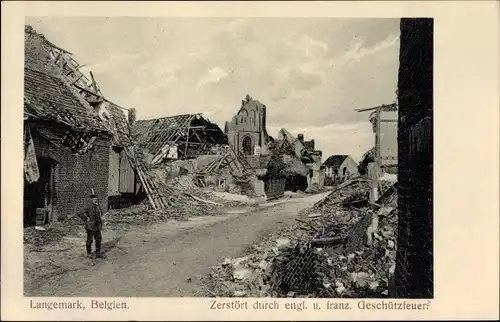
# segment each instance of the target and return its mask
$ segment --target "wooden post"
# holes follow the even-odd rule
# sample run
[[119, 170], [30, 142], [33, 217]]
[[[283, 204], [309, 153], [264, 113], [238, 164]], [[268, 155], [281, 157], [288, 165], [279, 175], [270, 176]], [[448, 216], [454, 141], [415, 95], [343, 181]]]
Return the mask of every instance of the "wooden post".
[[378, 167], [376, 162], [372, 162], [368, 164], [368, 174], [370, 186], [370, 193], [369, 198], [370, 202], [375, 203], [378, 199], [379, 195], [378, 197], [379, 174]]
[[380, 157], [380, 119], [381, 109], [380, 107], [376, 109], [375, 127], [376, 131], [375, 140], [375, 162], [377, 163], [377, 167], [381, 166]]
[[185, 148], [184, 153], [184, 157], [188, 156], [187, 155], [189, 142], [190, 128], [190, 127], [188, 124], [188, 128], [186, 138]]

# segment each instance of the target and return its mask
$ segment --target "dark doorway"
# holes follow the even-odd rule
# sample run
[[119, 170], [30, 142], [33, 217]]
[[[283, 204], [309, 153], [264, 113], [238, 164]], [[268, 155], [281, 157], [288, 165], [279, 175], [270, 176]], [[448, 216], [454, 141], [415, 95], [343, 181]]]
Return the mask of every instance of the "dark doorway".
[[29, 183], [24, 179], [24, 227], [47, 224], [51, 218], [50, 217], [53, 200], [54, 184], [54, 170], [55, 162], [49, 158], [39, 157], [37, 160], [40, 176], [37, 182]]
[[307, 189], [308, 183], [307, 178], [306, 176], [296, 175], [291, 175], [286, 178], [286, 181], [285, 190], [295, 192], [300, 191], [304, 191]]

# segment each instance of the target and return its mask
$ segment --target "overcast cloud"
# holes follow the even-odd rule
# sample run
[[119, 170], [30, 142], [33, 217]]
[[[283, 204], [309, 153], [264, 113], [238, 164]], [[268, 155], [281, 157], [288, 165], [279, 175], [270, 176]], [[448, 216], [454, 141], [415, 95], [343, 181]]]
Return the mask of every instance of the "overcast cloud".
[[268, 106], [268, 132], [274, 137], [282, 126], [294, 134], [302, 132], [306, 139], [315, 138], [317, 148], [324, 150], [324, 159], [332, 154], [351, 154], [356, 160], [373, 145], [374, 139], [367, 113], [358, 113], [353, 110], [394, 102], [397, 83], [399, 48], [399, 19], [272, 18], [230, 19], [208, 18], [61, 18], [31, 18], [26, 21], [54, 43], [72, 52], [76, 60], [93, 72], [104, 94], [119, 105], [136, 108], [139, 120], [182, 113], [201, 112], [221, 127], [235, 114], [247, 93]]

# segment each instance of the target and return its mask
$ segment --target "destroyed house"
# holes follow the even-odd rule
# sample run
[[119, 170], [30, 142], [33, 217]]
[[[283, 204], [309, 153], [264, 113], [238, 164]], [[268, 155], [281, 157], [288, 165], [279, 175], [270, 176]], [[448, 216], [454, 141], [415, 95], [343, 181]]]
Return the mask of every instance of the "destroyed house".
[[143, 150], [145, 161], [149, 164], [156, 165], [166, 160], [187, 159], [209, 154], [217, 154], [221, 147], [227, 145], [227, 137], [217, 124], [211, 122], [203, 117], [200, 112], [196, 114], [187, 114], [147, 120], [138, 120], [133, 129], [135, 137], [139, 146]]
[[290, 132], [285, 129], [281, 129], [279, 133], [278, 139], [275, 145], [275, 150], [277, 150], [284, 154], [292, 155], [296, 157], [301, 160], [305, 164], [315, 163], [315, 160], [311, 154], [306, 148], [303, 143], [299, 138], [300, 137], [295, 138]]
[[297, 138], [303, 145], [308, 154], [309, 154], [315, 162], [307, 164], [308, 170], [308, 175], [309, 185], [315, 185], [319, 188], [322, 188], [324, 185], [325, 177], [325, 173], [324, 168], [322, 164], [322, 150], [315, 150], [315, 140], [313, 139], [306, 141], [304, 139], [304, 135], [301, 133], [297, 135]]
[[92, 107], [63, 79], [45, 72], [25, 67], [24, 74], [24, 132], [24, 226], [43, 224], [81, 212], [89, 201], [89, 195], [92, 188], [101, 197], [102, 207], [107, 208], [107, 201], [109, 154], [112, 137]]
[[356, 161], [352, 157], [348, 155], [331, 155], [323, 164], [325, 170], [326, 176], [329, 180], [329, 182], [340, 182], [358, 175], [358, 165]]
[[306, 163], [310, 163], [314, 162], [311, 156], [309, 156], [303, 145], [296, 139], [286, 129], [281, 129], [279, 133], [278, 139], [272, 141], [268, 144], [268, 148], [272, 157], [269, 161], [267, 174], [264, 179], [266, 183], [266, 190], [272, 191], [276, 189], [294, 191], [300, 190], [304, 191], [307, 187], [307, 168]]
[[137, 191], [137, 186], [135, 172], [130, 163], [124, 149], [132, 145], [129, 122], [135, 118], [135, 109], [128, 110], [106, 99], [101, 92], [92, 72], [90, 72], [90, 79], [80, 70], [83, 66], [75, 60], [72, 53], [52, 43], [42, 34], [38, 33], [30, 26], [25, 26], [25, 67], [58, 77], [76, 94], [86, 107], [94, 109], [103, 125], [112, 135], [112, 139], [109, 154], [109, 174], [107, 195], [101, 197], [108, 200], [110, 206], [115, 207], [119, 204], [134, 202]]
[[398, 157], [398, 147], [397, 143], [398, 131], [398, 103], [393, 103], [391, 104], [386, 104], [370, 108], [358, 109], [355, 111], [360, 112], [372, 111], [369, 116], [369, 120], [372, 125], [373, 132], [375, 135], [375, 153], [374, 158], [381, 170], [388, 173], [397, 173]]

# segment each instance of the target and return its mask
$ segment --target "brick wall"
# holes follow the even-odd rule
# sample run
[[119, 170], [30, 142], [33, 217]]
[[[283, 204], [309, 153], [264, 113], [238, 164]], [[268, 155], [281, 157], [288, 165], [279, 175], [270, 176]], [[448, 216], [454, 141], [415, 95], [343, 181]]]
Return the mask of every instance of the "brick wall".
[[[68, 150], [61, 146], [57, 146], [42, 137], [34, 131], [32, 133], [37, 156], [50, 157], [56, 161], [54, 180], [54, 218], [62, 219], [69, 215], [73, 215], [82, 210], [89, 202], [89, 196], [92, 187], [99, 196], [104, 211], [108, 206], [109, 154], [111, 142], [111, 137], [104, 135], [98, 137], [95, 142], [94, 150], [86, 154], [79, 156], [73, 154]], [[50, 131], [57, 134], [58, 130], [52, 128]]]

